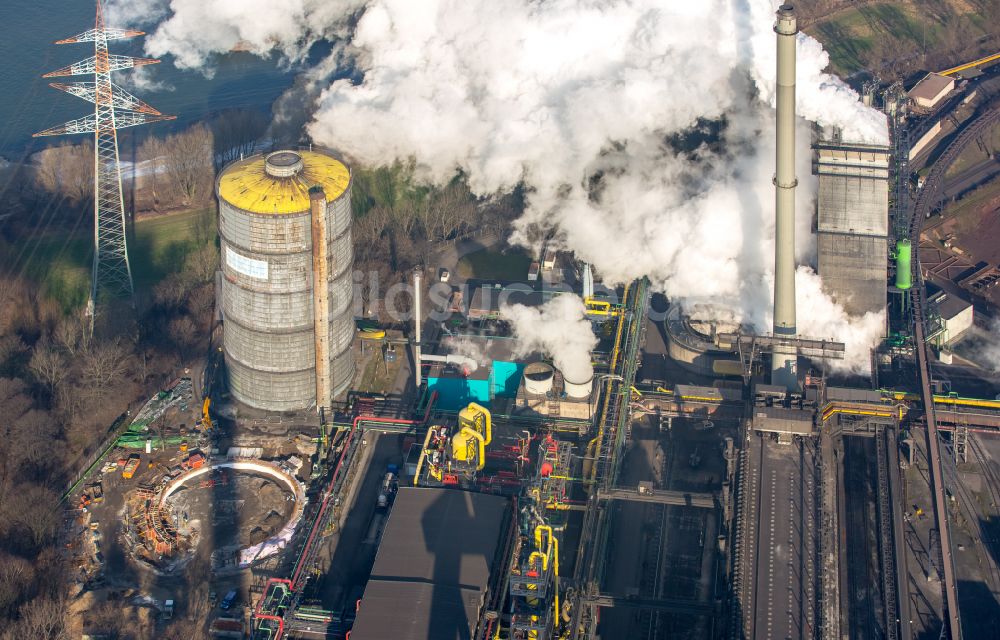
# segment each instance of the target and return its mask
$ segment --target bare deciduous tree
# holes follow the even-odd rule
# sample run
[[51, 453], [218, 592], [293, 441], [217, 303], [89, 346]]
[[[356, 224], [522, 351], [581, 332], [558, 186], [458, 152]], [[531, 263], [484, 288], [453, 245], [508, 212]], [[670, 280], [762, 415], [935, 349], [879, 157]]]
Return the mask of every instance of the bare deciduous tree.
[[34, 347], [32, 355], [28, 365], [29, 369], [39, 382], [45, 385], [51, 395], [55, 395], [58, 386], [66, 376], [68, 372], [68, 362], [66, 357], [58, 348], [46, 342], [42, 342]]
[[17, 605], [25, 596], [30, 588], [35, 576], [35, 571], [32, 563], [25, 559], [2, 552], [0, 552], [0, 613], [9, 616]]
[[93, 145], [88, 139], [79, 144], [63, 143], [41, 151], [36, 175], [40, 186], [50, 193], [57, 194], [75, 203], [80, 203], [93, 197], [94, 165]]
[[189, 274], [197, 284], [209, 283], [214, 281], [215, 274], [219, 267], [219, 258], [218, 253], [214, 245], [207, 245], [188, 255], [185, 260], [184, 269], [185, 273]]
[[13, 367], [13, 361], [18, 358], [28, 350], [28, 346], [24, 342], [17, 334], [9, 334], [0, 338], [0, 369]]
[[153, 296], [155, 303], [169, 311], [174, 311], [181, 308], [187, 299], [191, 289], [191, 283], [179, 274], [170, 274], [170, 275], [154, 287]]
[[10, 628], [4, 631], [3, 640], [19, 638], [32, 638], [40, 640], [70, 640], [70, 634], [66, 624], [67, 602], [61, 598], [57, 599], [44, 597], [34, 599], [21, 607], [19, 620]]
[[198, 344], [199, 334], [197, 327], [189, 315], [183, 315], [170, 321], [168, 329], [169, 335], [171, 340], [177, 348], [182, 360], [186, 360], [193, 348]]
[[212, 177], [212, 131], [204, 125], [194, 125], [183, 132], [168, 136], [162, 143], [162, 158], [163, 168], [172, 186], [184, 205], [189, 205], [207, 197], [211, 191]]
[[235, 160], [252, 155], [259, 150], [258, 144], [266, 132], [269, 122], [269, 118], [259, 111], [248, 109], [229, 109], [221, 112], [211, 120], [209, 125], [213, 134], [214, 156], [218, 167]]
[[86, 320], [81, 315], [67, 317], [58, 322], [53, 332], [53, 336], [57, 344], [67, 351], [70, 357], [74, 357], [80, 352], [86, 352], [90, 347], [92, 339]]
[[118, 339], [96, 344], [83, 355], [81, 366], [82, 381], [94, 392], [101, 393], [106, 390], [110, 390], [123, 382], [129, 368], [129, 350]]
[[7, 499], [10, 509], [7, 515], [11, 522], [12, 528], [24, 535], [29, 547], [39, 548], [53, 541], [58, 528], [60, 515], [56, 509], [59, 501], [58, 497], [51, 489], [34, 484], [26, 483], [16, 486]]
[[164, 158], [166, 154], [162, 138], [152, 135], [144, 140], [138, 151], [139, 160], [143, 165], [144, 172], [137, 178], [139, 187], [148, 189], [152, 200], [151, 204], [154, 210], [158, 210], [162, 198], [169, 182], [165, 174]]

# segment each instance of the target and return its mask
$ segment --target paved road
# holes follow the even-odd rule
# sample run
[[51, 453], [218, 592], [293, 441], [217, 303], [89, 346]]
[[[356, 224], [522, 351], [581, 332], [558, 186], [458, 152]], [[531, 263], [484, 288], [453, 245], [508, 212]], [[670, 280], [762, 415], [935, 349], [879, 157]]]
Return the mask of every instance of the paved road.
[[376, 510], [376, 500], [387, 464], [401, 464], [401, 436], [388, 434], [377, 435], [368, 434], [367, 453], [370, 457], [367, 465], [360, 467], [357, 472], [362, 475], [353, 500], [348, 501], [349, 512], [343, 527], [327, 539], [321, 552], [321, 566], [325, 572], [316, 595], [327, 609], [338, 610], [353, 587], [365, 584], [377, 551], [378, 536], [370, 537], [371, 527]]

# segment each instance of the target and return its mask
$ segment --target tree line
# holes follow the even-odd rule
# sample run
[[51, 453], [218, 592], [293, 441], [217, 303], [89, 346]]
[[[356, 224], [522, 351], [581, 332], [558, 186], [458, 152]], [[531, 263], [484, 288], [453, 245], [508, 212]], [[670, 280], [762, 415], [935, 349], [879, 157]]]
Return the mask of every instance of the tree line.
[[377, 302], [374, 298], [373, 279], [378, 282], [378, 288], [383, 292], [394, 283], [408, 278], [411, 270], [418, 265], [432, 266], [434, 253], [446, 241], [454, 240], [471, 231], [489, 231], [502, 238], [506, 235], [512, 221], [524, 210], [522, 191], [479, 198], [471, 192], [463, 175], [459, 174], [444, 186], [428, 186], [417, 181], [415, 162], [397, 162], [390, 165], [371, 168], [352, 167], [352, 203], [354, 218], [355, 269], [363, 273], [360, 290], [363, 313], [377, 313]]

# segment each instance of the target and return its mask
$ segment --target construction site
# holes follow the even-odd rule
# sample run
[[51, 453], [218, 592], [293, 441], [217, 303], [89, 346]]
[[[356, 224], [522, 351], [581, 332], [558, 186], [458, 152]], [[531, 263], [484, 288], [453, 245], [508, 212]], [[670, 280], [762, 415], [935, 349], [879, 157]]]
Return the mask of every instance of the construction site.
[[[120, 417], [113, 439], [66, 494], [66, 520], [80, 591], [136, 598], [163, 619], [198, 612], [214, 637], [529, 640], [604, 638], [836, 638], [989, 637], [1000, 617], [1000, 383], [992, 372], [952, 358], [960, 342], [959, 315], [968, 305], [985, 319], [993, 314], [992, 264], [962, 263], [964, 252], [938, 241], [932, 216], [955, 194], [944, 177], [950, 162], [997, 121], [996, 66], [955, 84], [953, 77], [980, 64], [944, 71], [939, 89], [872, 88], [864, 98], [889, 116], [892, 145], [862, 144], [815, 132], [817, 270], [826, 293], [853, 315], [885, 313], [884, 340], [871, 352], [871, 379], [831, 373], [828, 364], [846, 356], [836, 336], [801, 336], [796, 323], [795, 12], [786, 4], [776, 14], [777, 80], [773, 326], [765, 333], [726, 318], [709, 304], [688, 308], [666, 302], [646, 279], [603, 289], [591, 266], [549, 246], [518, 282], [448, 279], [457, 263], [427, 264], [410, 274], [414, 309], [405, 332], [358, 326], [354, 317], [351, 169], [338, 153], [312, 146], [241, 158], [224, 168], [216, 181], [221, 249], [216, 295], [221, 326], [205, 361], [155, 395], [137, 415]], [[590, 348], [579, 367], [553, 348], [525, 347], [505, 295], [517, 290], [517, 303], [536, 310], [578, 295]], [[959, 104], [975, 111], [952, 135], [923, 139]], [[926, 293], [932, 283], [960, 308]], [[378, 391], [364, 373], [383, 367]], [[189, 589], [194, 575], [207, 589]]]

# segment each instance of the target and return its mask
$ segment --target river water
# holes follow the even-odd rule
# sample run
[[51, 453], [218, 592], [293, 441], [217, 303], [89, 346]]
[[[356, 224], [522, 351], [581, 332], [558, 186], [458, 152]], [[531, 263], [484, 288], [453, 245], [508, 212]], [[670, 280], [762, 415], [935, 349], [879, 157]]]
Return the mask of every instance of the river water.
[[[94, 5], [93, 0], [0, 0], [0, 61], [0, 158], [18, 160], [33, 152], [62, 140], [80, 140], [83, 136], [32, 139], [31, 134], [93, 112], [91, 104], [48, 86], [49, 82], [92, 81], [86, 76], [44, 79], [43, 74], [93, 55], [93, 44], [53, 45], [54, 41], [85, 31], [93, 27]], [[150, 89], [129, 89], [139, 97], [163, 113], [178, 116], [177, 122], [146, 125], [134, 130], [137, 135], [158, 134], [190, 124], [222, 109], [244, 107], [268, 111], [272, 103], [294, 80], [295, 71], [282, 68], [276, 60], [265, 60], [247, 53], [231, 53], [216, 60], [214, 77], [210, 79], [197, 72], [176, 70], [169, 58], [149, 68], [148, 77], [155, 85]], [[110, 44], [111, 53], [142, 56], [140, 37], [130, 41], [117, 41]], [[124, 76], [115, 80], [125, 85]]]

